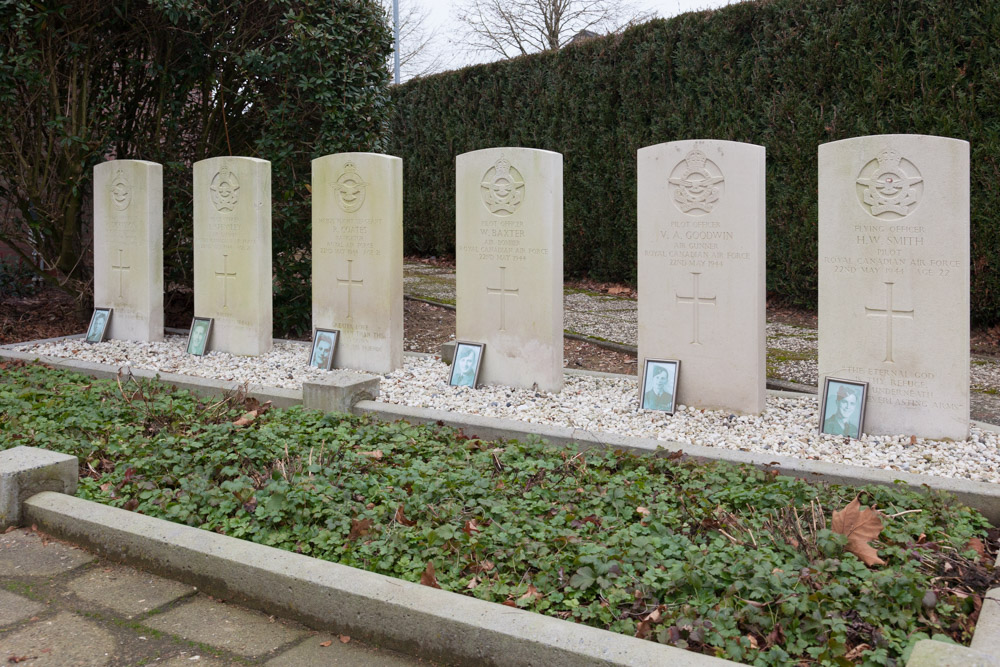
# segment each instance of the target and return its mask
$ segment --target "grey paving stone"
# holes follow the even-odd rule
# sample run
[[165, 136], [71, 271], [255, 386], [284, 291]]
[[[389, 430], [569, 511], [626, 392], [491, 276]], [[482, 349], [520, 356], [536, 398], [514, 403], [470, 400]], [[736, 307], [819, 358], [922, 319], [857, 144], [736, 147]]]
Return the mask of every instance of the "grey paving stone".
[[82, 550], [42, 536], [28, 529], [21, 529], [0, 535], [0, 576], [51, 576], [72, 570], [94, 560], [93, 556]]
[[[373, 665], [384, 667], [399, 667], [430, 664], [418, 659], [391, 651], [379, 649], [354, 640], [343, 643], [335, 636], [321, 634], [309, 638], [266, 663], [266, 667], [299, 667], [305, 665], [320, 667], [334, 666], [339, 667], [367, 667]], [[329, 646], [322, 646], [328, 642]]]
[[0, 590], [0, 627], [12, 624], [29, 618], [41, 612], [45, 609], [45, 605], [13, 593], [2, 590]]
[[206, 599], [200, 596], [193, 600], [163, 613], [144, 620], [143, 624], [151, 628], [216, 648], [223, 649], [239, 655], [256, 658], [272, 652], [306, 635], [306, 631], [280, 621], [271, 621], [268, 616]]
[[122, 614], [129, 619], [196, 592], [196, 588], [123, 566], [109, 566], [104, 568], [89, 570], [68, 583], [68, 589], [81, 598], [108, 608]]
[[[203, 655], [197, 651], [193, 651], [176, 656], [165, 661], [158, 661], [152, 664], [158, 667], [246, 667], [241, 663], [221, 660], [217, 658]], [[300, 663], [304, 666], [307, 663]]]
[[7, 661], [14, 657], [28, 660], [18, 660], [17, 664], [22, 667], [101, 667], [110, 663], [114, 657], [116, 642], [113, 636], [93, 622], [69, 612], [61, 612], [53, 618], [34, 622], [15, 632], [0, 639], [0, 655]]

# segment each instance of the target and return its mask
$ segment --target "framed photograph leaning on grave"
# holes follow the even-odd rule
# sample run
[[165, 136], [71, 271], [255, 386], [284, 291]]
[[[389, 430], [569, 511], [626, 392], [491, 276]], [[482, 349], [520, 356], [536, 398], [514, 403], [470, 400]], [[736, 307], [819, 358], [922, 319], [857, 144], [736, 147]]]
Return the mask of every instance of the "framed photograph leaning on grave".
[[475, 387], [477, 385], [485, 344], [457, 341], [449, 382], [450, 385]]
[[868, 383], [827, 377], [824, 380], [823, 390], [820, 395], [822, 408], [819, 426], [819, 433], [859, 438], [863, 430]]
[[640, 409], [662, 411], [672, 415], [675, 410], [675, 398], [678, 381], [680, 360], [671, 360], [648, 359], [644, 360], [644, 370], [640, 392]]
[[194, 317], [191, 325], [187, 347], [187, 353], [199, 356], [203, 356], [207, 350], [207, 346], [213, 322], [213, 318], [206, 318]]
[[107, 328], [111, 318], [113, 309], [111, 308], [95, 308], [94, 312], [87, 331], [86, 342], [91, 343], [95, 343], [102, 342], [105, 338]]
[[314, 334], [313, 339], [313, 343], [310, 354], [308, 366], [325, 370], [331, 370], [340, 331], [338, 330], [316, 328]]

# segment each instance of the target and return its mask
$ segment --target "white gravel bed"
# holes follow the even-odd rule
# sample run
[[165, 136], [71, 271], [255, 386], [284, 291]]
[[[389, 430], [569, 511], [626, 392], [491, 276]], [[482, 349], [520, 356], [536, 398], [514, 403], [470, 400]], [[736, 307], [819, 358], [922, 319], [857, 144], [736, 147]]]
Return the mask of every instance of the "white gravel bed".
[[1000, 388], [1000, 361], [991, 359], [975, 359], [971, 361], [970, 370], [970, 378], [972, 387], [981, 391], [987, 390], [996, 391]]
[[309, 344], [304, 342], [276, 341], [270, 353], [256, 357], [244, 357], [217, 351], [210, 352], [201, 357], [186, 354], [187, 336], [167, 335], [162, 342], [148, 343], [114, 340], [89, 345], [81, 339], [17, 346], [16, 350], [33, 354], [74, 359], [84, 361], [213, 379], [246, 383], [253, 387], [275, 387], [289, 389], [301, 388], [303, 380], [321, 378], [325, 371], [307, 367]]
[[638, 327], [637, 312], [637, 303], [633, 300], [610, 297], [595, 296], [584, 293], [575, 292], [564, 295], [564, 328], [582, 334], [627, 345], [637, 346]]
[[[790, 398], [769, 397], [763, 416], [744, 416], [680, 406], [675, 416], [637, 409], [638, 381], [634, 378], [603, 378], [567, 374], [564, 388], [560, 395], [494, 386], [473, 389], [447, 386], [448, 367], [435, 357], [406, 358], [405, 367], [383, 377], [379, 401], [383, 402], [574, 428], [597, 434], [607, 432], [744, 451], [765, 452], [776, 455], [998, 483], [1000, 479], [1000, 435], [973, 427], [971, 437], [963, 442], [945, 442], [911, 438], [908, 433], [895, 436], [867, 436], [860, 440], [817, 434], [818, 410], [816, 397]], [[217, 351], [198, 358], [184, 353], [185, 337], [169, 335], [163, 343], [138, 343], [121, 341], [87, 344], [79, 340], [23, 345], [15, 349], [35, 354], [74, 359], [276, 387], [297, 388], [305, 378], [322, 376], [323, 372], [306, 367], [307, 344], [295, 342], [278, 342], [272, 352], [257, 358], [238, 357]]]

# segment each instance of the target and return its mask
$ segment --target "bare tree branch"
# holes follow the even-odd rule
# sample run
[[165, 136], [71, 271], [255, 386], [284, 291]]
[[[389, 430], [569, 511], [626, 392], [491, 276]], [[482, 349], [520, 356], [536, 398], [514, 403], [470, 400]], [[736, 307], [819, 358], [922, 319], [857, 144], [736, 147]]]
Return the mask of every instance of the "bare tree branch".
[[630, 0], [462, 0], [457, 7], [457, 16], [465, 31], [460, 42], [473, 52], [507, 58], [537, 52], [562, 48], [579, 34], [593, 32], [607, 34], [614, 33], [651, 18], [651, 14], [638, 10]]
[[[429, 10], [417, 0], [399, 0], [400, 22], [400, 60], [401, 80], [407, 80], [442, 71], [451, 65], [454, 56], [447, 55], [441, 45], [441, 38], [437, 31], [428, 27]], [[393, 0], [380, 0], [388, 14], [390, 27], [392, 23]]]

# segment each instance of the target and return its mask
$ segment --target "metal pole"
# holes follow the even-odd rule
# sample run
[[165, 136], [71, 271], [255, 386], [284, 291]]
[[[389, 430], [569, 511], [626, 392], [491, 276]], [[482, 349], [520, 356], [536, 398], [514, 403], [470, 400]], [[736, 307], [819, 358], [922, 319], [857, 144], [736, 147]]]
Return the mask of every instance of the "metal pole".
[[400, 53], [399, 24], [399, 0], [393, 0], [394, 43], [395, 41], [394, 54], [394, 76], [395, 84], [400, 84]]

